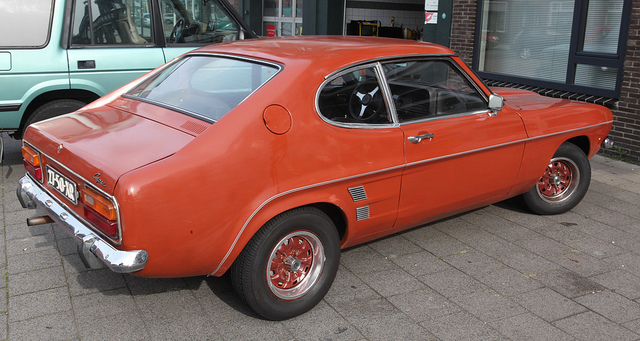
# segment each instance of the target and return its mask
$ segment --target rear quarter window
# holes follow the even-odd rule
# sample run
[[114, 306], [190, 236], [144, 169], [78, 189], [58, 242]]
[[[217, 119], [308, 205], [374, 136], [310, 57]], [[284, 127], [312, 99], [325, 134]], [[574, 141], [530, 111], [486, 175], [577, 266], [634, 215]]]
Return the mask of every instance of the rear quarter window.
[[279, 70], [279, 66], [240, 59], [197, 55], [184, 58], [170, 65], [160, 72], [139, 85], [125, 96], [162, 106], [211, 122], [216, 122], [274, 76]]
[[0, 47], [42, 47], [46, 45], [49, 39], [52, 15], [53, 17], [53, 0], [4, 0], [0, 2]]

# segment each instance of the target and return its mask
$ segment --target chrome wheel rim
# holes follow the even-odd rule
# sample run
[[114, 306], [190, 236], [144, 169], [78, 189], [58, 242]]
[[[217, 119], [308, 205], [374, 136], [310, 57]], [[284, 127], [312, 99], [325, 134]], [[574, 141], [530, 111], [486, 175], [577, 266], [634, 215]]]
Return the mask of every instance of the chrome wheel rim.
[[284, 300], [294, 300], [303, 296], [313, 288], [321, 274], [324, 266], [325, 256], [324, 248], [319, 238], [311, 232], [307, 231], [296, 231], [286, 236], [280, 240], [272, 250], [266, 270], [266, 276], [268, 285], [271, 292], [277, 297]]
[[569, 199], [575, 192], [580, 179], [580, 172], [575, 162], [567, 158], [562, 157], [558, 158], [553, 158], [550, 162], [544, 174], [540, 179], [536, 187], [539, 197], [543, 200], [550, 203], [558, 203]]

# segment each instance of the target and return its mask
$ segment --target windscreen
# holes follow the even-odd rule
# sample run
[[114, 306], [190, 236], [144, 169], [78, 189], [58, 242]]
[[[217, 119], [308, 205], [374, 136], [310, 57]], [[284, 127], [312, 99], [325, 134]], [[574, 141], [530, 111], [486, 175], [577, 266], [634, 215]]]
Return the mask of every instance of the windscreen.
[[274, 76], [280, 70], [277, 66], [253, 61], [215, 56], [205, 56], [197, 55], [184, 58], [170, 65], [153, 77], [143, 82], [128, 93], [128, 97], [151, 103], [184, 113], [211, 122], [216, 122]]

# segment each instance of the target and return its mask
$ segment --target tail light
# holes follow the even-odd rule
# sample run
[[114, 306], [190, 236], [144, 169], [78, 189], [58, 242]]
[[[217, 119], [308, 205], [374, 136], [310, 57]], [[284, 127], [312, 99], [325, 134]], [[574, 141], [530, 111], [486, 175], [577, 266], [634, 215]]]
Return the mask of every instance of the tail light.
[[88, 187], [85, 187], [82, 193], [82, 200], [84, 204], [84, 210], [85, 218], [92, 223], [108, 236], [115, 239], [119, 239], [119, 234], [117, 220], [117, 211], [114, 203], [108, 198], [96, 191]]
[[26, 144], [22, 146], [22, 154], [24, 161], [24, 166], [28, 173], [37, 180], [40, 181], [43, 179], [42, 174], [41, 162], [39, 153]]

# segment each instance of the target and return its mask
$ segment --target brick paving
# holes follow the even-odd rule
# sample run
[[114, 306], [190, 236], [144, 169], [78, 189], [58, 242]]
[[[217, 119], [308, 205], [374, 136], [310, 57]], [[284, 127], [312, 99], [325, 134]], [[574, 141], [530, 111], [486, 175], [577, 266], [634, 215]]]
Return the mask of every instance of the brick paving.
[[592, 161], [593, 174], [590, 190], [582, 203], [569, 213], [556, 216], [537, 216], [524, 211], [513, 201], [503, 202], [344, 251], [336, 280], [326, 298], [308, 314], [286, 321], [274, 322], [258, 319], [232, 292], [228, 278], [145, 279], [114, 273], [106, 269], [88, 270], [83, 267], [71, 238], [55, 224], [26, 227], [25, 220], [38, 212], [21, 208], [15, 194], [18, 179], [24, 174], [20, 152], [20, 143], [5, 136], [5, 160], [2, 166], [2, 224], [0, 262], [5, 271], [5, 298], [0, 301], [0, 339], [22, 340], [83, 339], [135, 340], [141, 339], [248, 340], [640, 340], [640, 167], [597, 156]]

